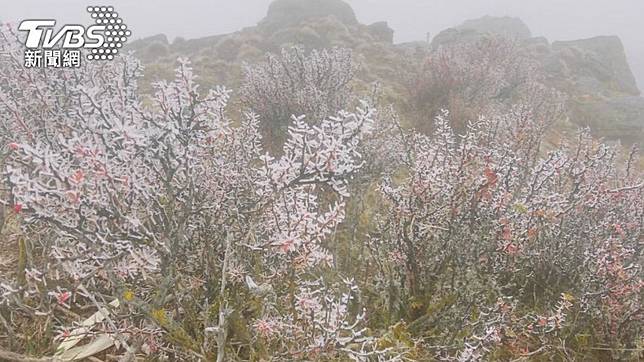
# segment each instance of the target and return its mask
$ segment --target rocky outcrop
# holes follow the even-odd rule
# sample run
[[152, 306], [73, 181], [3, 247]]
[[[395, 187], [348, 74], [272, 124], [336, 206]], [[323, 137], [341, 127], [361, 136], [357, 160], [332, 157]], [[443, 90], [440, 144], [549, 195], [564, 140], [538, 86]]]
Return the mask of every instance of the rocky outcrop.
[[513, 38], [522, 40], [531, 38], [531, 32], [527, 25], [519, 18], [507, 17], [498, 17], [487, 16], [477, 19], [467, 20], [455, 29], [461, 30], [472, 30], [481, 33], [490, 33], [504, 36], [509, 38]]
[[278, 53], [283, 46], [300, 45], [307, 50], [337, 46], [354, 49], [355, 60], [362, 66], [357, 78], [364, 88], [368, 83], [376, 81], [385, 86], [388, 99], [393, 103], [405, 104], [405, 88], [401, 74], [413, 67], [414, 62], [422, 61], [431, 52], [444, 45], [472, 42], [491, 35], [498, 35], [515, 39], [520, 51], [536, 61], [546, 75], [545, 83], [565, 94], [568, 99], [568, 114], [571, 121], [578, 126], [591, 126], [597, 135], [641, 144], [644, 140], [644, 104], [626, 58], [624, 48], [619, 38], [608, 36], [580, 40], [551, 43], [543, 37], [531, 37], [530, 29], [520, 19], [508, 17], [485, 17], [468, 21], [440, 33], [430, 42], [414, 42], [403, 44], [393, 44], [394, 32], [385, 21], [366, 25], [360, 24], [350, 6], [342, 0], [276, 0], [270, 5], [267, 15], [257, 26], [244, 29], [234, 33], [189, 40], [177, 39], [170, 45], [165, 36], [161, 35], [127, 44], [159, 76], [149, 77], [150, 81], [172, 74], [178, 56], [191, 58], [202, 83], [206, 86], [222, 84], [235, 87], [240, 77], [240, 65], [244, 62], [258, 62], [266, 52]]
[[451, 44], [456, 43], [464, 43], [477, 41], [483, 34], [471, 29], [462, 29], [450, 28], [445, 30], [444, 30], [435, 36], [432, 40], [430, 46], [431, 49], [435, 50], [442, 46]]
[[601, 36], [588, 39], [569, 41], [559, 41], [552, 44], [553, 51], [567, 64], [572, 80], [582, 86], [591, 85], [588, 91], [593, 92], [601, 92], [606, 91], [621, 92], [631, 95], [640, 95], [633, 73], [629, 66], [621, 40], [615, 36]]
[[529, 29], [521, 20], [513, 18], [495, 18], [490, 16], [468, 21], [457, 27], [448, 29], [438, 34], [432, 41], [430, 50], [451, 44], [461, 44], [477, 41], [482, 37], [494, 34], [515, 39], [521, 51], [539, 63], [546, 78], [545, 82], [568, 96], [568, 116], [573, 123], [579, 126], [590, 126], [597, 135], [613, 139], [619, 138], [627, 142], [642, 142], [644, 131], [644, 98], [640, 97], [635, 78], [627, 61], [625, 50], [620, 39], [615, 36], [605, 36], [569, 41], [558, 41], [551, 44], [543, 37], [531, 38]]
[[375, 41], [384, 42], [388, 43], [393, 44], [394, 34], [394, 30], [389, 27], [387, 22], [381, 21], [382, 22], [377, 22], [367, 26], [368, 31], [373, 37]]
[[498, 17], [486, 16], [478, 19], [468, 20], [462, 24], [453, 28], [449, 28], [441, 32], [434, 37], [431, 44], [431, 48], [435, 49], [443, 45], [454, 43], [460, 43], [476, 41], [482, 37], [491, 34], [521, 41], [525, 41], [531, 38], [531, 31], [523, 21], [517, 18], [507, 17]]
[[568, 95], [568, 114], [572, 122], [581, 126], [589, 126], [595, 134], [610, 139], [619, 139], [628, 143], [642, 143], [644, 134], [644, 98], [639, 97], [640, 93], [633, 74], [629, 66], [621, 40], [614, 36], [603, 36], [587, 39], [555, 42], [543, 52], [537, 52], [531, 49], [533, 57], [541, 62], [544, 72], [548, 78], [548, 83]]
[[300, 24], [309, 19], [316, 18], [333, 17], [346, 25], [356, 25], [358, 22], [354, 12], [350, 5], [341, 0], [275, 0], [270, 4], [267, 15], [259, 24], [261, 28], [271, 31]]

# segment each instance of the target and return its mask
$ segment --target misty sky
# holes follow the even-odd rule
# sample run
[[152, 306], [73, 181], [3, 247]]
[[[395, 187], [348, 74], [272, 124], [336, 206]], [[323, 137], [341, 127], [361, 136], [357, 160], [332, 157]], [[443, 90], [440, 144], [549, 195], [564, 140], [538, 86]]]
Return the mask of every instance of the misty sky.
[[[425, 39], [427, 31], [434, 35], [441, 30], [461, 23], [467, 19], [488, 15], [520, 17], [527, 23], [535, 36], [546, 36], [550, 41], [585, 38], [601, 35], [618, 35], [624, 42], [631, 65], [637, 77], [640, 88], [644, 88], [644, 0], [347, 0], [353, 7], [359, 20], [364, 23], [386, 20], [395, 31], [395, 42], [401, 42]], [[134, 38], [144, 37], [164, 32], [172, 39], [177, 36], [192, 38], [232, 32], [247, 26], [254, 26], [265, 14], [270, 0], [111, 0], [108, 5], [113, 5], [133, 32]], [[1, 0], [0, 20], [16, 21], [28, 18], [53, 18], [66, 23], [90, 23], [85, 8], [89, 5], [105, 5], [101, 3], [73, 0], [43, 1], [39, 0]]]

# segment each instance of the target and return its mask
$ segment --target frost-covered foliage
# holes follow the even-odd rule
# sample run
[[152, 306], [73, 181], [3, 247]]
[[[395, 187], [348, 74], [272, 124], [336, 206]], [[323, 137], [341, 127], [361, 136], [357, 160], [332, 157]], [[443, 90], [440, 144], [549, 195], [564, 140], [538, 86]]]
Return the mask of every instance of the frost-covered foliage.
[[[152, 96], [142, 96], [137, 84], [143, 69], [129, 55], [71, 70], [23, 68], [21, 48], [11, 32], [0, 35], [0, 134], [3, 150], [2, 180], [6, 191], [0, 199], [11, 215], [13, 234], [8, 240], [19, 249], [15, 271], [0, 278], [0, 359], [6, 358], [4, 345], [22, 353], [61, 356], [75, 351], [100, 356], [99, 345], [110, 358], [165, 360], [354, 360], [359, 361], [569, 359], [585, 360], [634, 359], [641, 357], [642, 294], [641, 245], [644, 214], [644, 185], [635, 150], [625, 155], [620, 145], [608, 147], [582, 131], [575, 137], [544, 148], [548, 127], [561, 116], [560, 96], [543, 86], [506, 43], [477, 44], [437, 52], [428, 63], [431, 84], [444, 89], [448, 102], [431, 102], [431, 106], [469, 107], [466, 113], [439, 112], [429, 133], [404, 128], [394, 108], [380, 106], [377, 87], [355, 110], [346, 110], [353, 97], [348, 86], [354, 71], [349, 51], [334, 49], [304, 55], [300, 49], [289, 49], [257, 66], [247, 66], [242, 95], [245, 113], [231, 117], [229, 89], [199, 89], [188, 61], [180, 60], [173, 80], [156, 83]], [[281, 136], [261, 131], [284, 126]]]
[[356, 67], [352, 60], [352, 54], [349, 49], [337, 48], [318, 50], [312, 50], [308, 55], [302, 47], [283, 48], [280, 55], [268, 54], [264, 62], [253, 65], [245, 65], [243, 69], [243, 78], [240, 95], [243, 106], [253, 110], [258, 116], [261, 122], [261, 132], [273, 147], [280, 147], [284, 140], [289, 121], [292, 116], [307, 115], [306, 121], [313, 122], [329, 117], [340, 109], [345, 109], [351, 102], [352, 95], [350, 85], [356, 71]]
[[[3, 83], [0, 121], [11, 139], [3, 176], [10, 193], [8, 201], [30, 235], [30, 256], [21, 279], [2, 281], [1, 304], [12, 308], [4, 320], [17, 323], [22, 315], [50, 315], [63, 340], [78, 321], [68, 317], [89, 308], [101, 308], [115, 298], [125, 304], [92, 328], [92, 333], [110, 333], [118, 349], [177, 359], [196, 358], [202, 359], [257, 358], [267, 354], [295, 358], [321, 354], [359, 358], [387, 356], [388, 350], [377, 350], [371, 337], [364, 334], [364, 312], [354, 299], [360, 293], [352, 282], [343, 293], [326, 285], [334, 281], [320, 273], [334, 263], [325, 243], [344, 218], [348, 179], [361, 167], [360, 140], [372, 129], [374, 110], [365, 104], [354, 112], [334, 111], [314, 126], [295, 116], [289, 127], [287, 139], [279, 156], [273, 156], [262, 149], [256, 114], [248, 113], [234, 127], [225, 112], [229, 91], [222, 88], [201, 92], [187, 61], [180, 61], [174, 81], [156, 83], [154, 97], [144, 101], [137, 93], [138, 63], [127, 55], [108, 63], [90, 63], [75, 71], [35, 70], [23, 68], [17, 43], [10, 37], [3, 37], [1, 47], [8, 55], [0, 65]], [[265, 339], [271, 340], [271, 351], [261, 349]]]
[[[448, 352], [453, 341], [465, 341], [465, 348], [455, 356], [462, 360], [472, 360], [490, 353], [521, 355], [544, 352], [550, 348], [566, 355], [557, 345], [580, 343], [572, 337], [584, 334], [592, 343], [627, 349], [620, 356], [635, 356], [641, 329], [641, 276], [640, 259], [642, 222], [644, 215], [644, 185], [640, 174], [633, 167], [634, 155], [620, 155], [619, 148], [606, 146], [595, 141], [584, 130], [575, 142], [564, 143], [545, 154], [539, 151], [541, 125], [526, 114], [516, 110], [510, 114], [471, 123], [464, 135], [458, 136], [450, 129], [447, 111], [437, 117], [433, 135], [427, 136], [411, 132], [405, 136], [407, 176], [383, 180], [381, 188], [387, 207], [380, 207], [379, 226], [371, 235], [372, 249], [379, 260], [378, 285], [389, 301], [389, 313], [413, 318], [416, 329], [437, 328], [441, 330], [432, 342], [439, 357], [454, 356]], [[534, 305], [553, 310], [535, 314]], [[498, 299], [509, 309], [490, 306]], [[575, 319], [572, 323], [565, 316], [574, 309]]]
[[420, 62], [414, 65], [407, 77], [408, 103], [421, 131], [431, 130], [433, 117], [440, 114], [441, 109], [450, 109], [452, 123], [459, 133], [465, 130], [468, 121], [477, 119], [480, 115], [492, 115], [507, 112], [513, 105], [520, 104], [533, 110], [533, 117], [555, 121], [562, 117], [563, 95], [543, 84], [544, 77], [537, 63], [522, 51], [516, 41], [500, 36], [489, 35], [467, 42], [444, 43], [431, 52]]

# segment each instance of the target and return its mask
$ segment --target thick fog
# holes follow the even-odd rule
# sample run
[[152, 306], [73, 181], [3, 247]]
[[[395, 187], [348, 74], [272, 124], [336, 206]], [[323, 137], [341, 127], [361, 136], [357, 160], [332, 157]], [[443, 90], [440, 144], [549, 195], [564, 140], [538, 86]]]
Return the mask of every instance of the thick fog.
[[422, 39], [428, 31], [433, 35], [445, 28], [459, 24], [465, 20], [488, 15], [520, 17], [531, 29], [533, 36], [544, 36], [550, 40], [569, 40], [594, 37], [600, 35], [618, 35], [624, 43], [630, 64], [637, 78], [641, 90], [644, 86], [644, 4], [643, 0], [615, 0], [611, 1], [595, 0], [454, 0], [400, 0], [393, 2], [378, 0], [351, 0], [359, 19], [367, 23], [378, 20], [387, 20], [395, 30], [396, 41], [405, 41]]
[[[428, 33], [433, 35], [446, 28], [459, 24], [465, 20], [486, 15], [504, 15], [521, 17], [531, 29], [534, 36], [544, 36], [551, 40], [567, 40], [592, 37], [599, 35], [618, 35], [624, 42], [629, 60], [641, 89], [644, 84], [644, 25], [641, 18], [644, 13], [644, 0], [589, 1], [585, 0], [413, 0], [347, 0], [353, 7], [359, 20], [364, 23], [386, 20], [395, 31], [395, 42], [402, 42], [426, 39]], [[135, 38], [164, 33], [171, 39], [177, 36], [192, 38], [231, 32], [256, 24], [265, 14], [270, 0], [145, 0], [137, 1], [114, 0], [109, 3], [115, 6], [133, 31]], [[86, 21], [85, 6], [96, 4], [75, 0], [61, 0], [54, 2], [46, 2], [38, 0], [24, 0], [16, 1], [4, 0], [0, 19], [7, 21], [16, 21], [26, 18], [55, 18], [62, 22], [75, 23]]]

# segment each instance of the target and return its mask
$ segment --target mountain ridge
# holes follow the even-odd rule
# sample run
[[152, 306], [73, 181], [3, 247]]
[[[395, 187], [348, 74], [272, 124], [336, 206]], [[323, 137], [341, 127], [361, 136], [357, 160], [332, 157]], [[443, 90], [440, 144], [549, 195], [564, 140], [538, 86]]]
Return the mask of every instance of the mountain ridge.
[[165, 79], [170, 78], [175, 60], [180, 56], [192, 59], [196, 71], [205, 85], [223, 84], [234, 88], [238, 85], [242, 64], [260, 61], [267, 52], [276, 53], [284, 46], [301, 45], [308, 49], [328, 48], [338, 46], [352, 49], [362, 67], [358, 75], [360, 86], [366, 88], [368, 83], [377, 81], [384, 85], [387, 100], [404, 107], [403, 86], [399, 76], [409, 65], [410, 59], [419, 59], [442, 45], [453, 43], [465, 43], [490, 34], [514, 39], [525, 52], [538, 61], [548, 78], [547, 84], [569, 96], [568, 106], [571, 122], [579, 126], [590, 126], [597, 135], [611, 139], [620, 139], [629, 143], [642, 143], [644, 131], [644, 101], [638, 88], [621, 40], [615, 36], [602, 36], [576, 40], [551, 42], [543, 37], [533, 37], [529, 28], [521, 19], [509, 17], [485, 17], [467, 20], [436, 35], [431, 42], [393, 43], [394, 30], [385, 22], [361, 24], [351, 6], [342, 0], [276, 0], [270, 4], [267, 14], [256, 26], [248, 27], [235, 32], [187, 40], [179, 37], [171, 43], [162, 34], [134, 41], [129, 46], [144, 63], [155, 71], [155, 76]]

